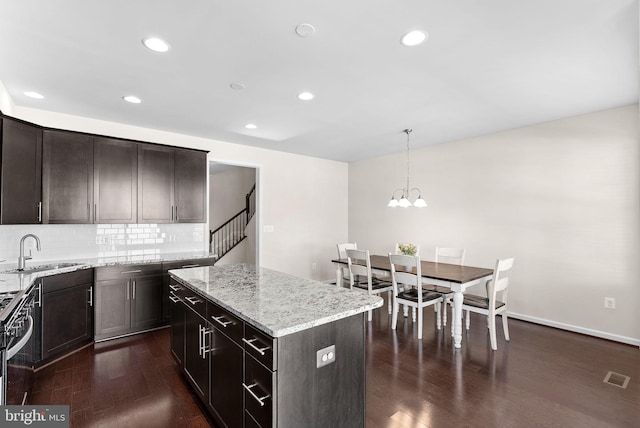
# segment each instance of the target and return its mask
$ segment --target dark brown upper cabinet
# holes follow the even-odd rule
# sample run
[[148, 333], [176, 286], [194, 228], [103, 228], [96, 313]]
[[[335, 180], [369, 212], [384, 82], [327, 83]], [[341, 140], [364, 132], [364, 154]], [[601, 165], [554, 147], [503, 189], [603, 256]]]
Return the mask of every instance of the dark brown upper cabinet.
[[42, 130], [38, 126], [4, 117], [0, 119], [1, 151], [2, 161], [0, 165], [0, 224], [33, 224], [42, 222], [42, 182], [41, 178], [42, 170]]
[[207, 154], [203, 152], [180, 149], [176, 149], [175, 154], [175, 188], [176, 210], [177, 221], [183, 223], [202, 223], [206, 222], [206, 193], [207, 171]]
[[137, 223], [137, 144], [127, 141], [98, 137], [94, 140], [94, 206], [96, 223]]
[[93, 142], [91, 136], [83, 134], [53, 130], [45, 130], [43, 137], [43, 171], [42, 175], [43, 187], [43, 223], [69, 223], [74, 224], [93, 223], [95, 214], [93, 196]]
[[165, 223], [178, 222], [185, 223], [192, 222], [196, 223], [205, 222], [206, 210], [206, 153], [197, 151], [145, 144], [138, 144], [138, 223]]

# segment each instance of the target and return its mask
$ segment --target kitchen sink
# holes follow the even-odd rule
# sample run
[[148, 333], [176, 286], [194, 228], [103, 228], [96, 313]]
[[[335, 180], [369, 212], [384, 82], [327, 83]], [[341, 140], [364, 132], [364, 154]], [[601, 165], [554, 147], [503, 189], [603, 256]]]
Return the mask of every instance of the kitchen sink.
[[28, 267], [21, 271], [17, 269], [13, 269], [1, 272], [0, 273], [5, 274], [29, 274], [64, 268], [84, 265], [84, 263], [53, 263], [55, 264], [40, 265], [36, 266]]

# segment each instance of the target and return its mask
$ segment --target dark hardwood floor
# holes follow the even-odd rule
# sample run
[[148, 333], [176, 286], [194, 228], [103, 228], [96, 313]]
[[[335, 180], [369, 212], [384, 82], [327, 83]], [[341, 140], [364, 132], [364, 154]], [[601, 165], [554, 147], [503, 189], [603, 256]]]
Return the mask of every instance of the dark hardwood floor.
[[[410, 320], [400, 321], [396, 332], [390, 330], [390, 318], [384, 309], [377, 309], [367, 331], [367, 427], [581, 427], [640, 427], [640, 350], [635, 347], [514, 320], [509, 321], [511, 340], [507, 345], [498, 326], [498, 351], [491, 352], [485, 319], [472, 315], [471, 331], [463, 336], [463, 349], [453, 350], [450, 330], [437, 332], [432, 309], [425, 309], [424, 340], [416, 340], [416, 325]], [[71, 404], [72, 427], [196, 427], [210, 424], [196, 398], [185, 384], [169, 353], [169, 330], [165, 329], [141, 335], [96, 344], [37, 372], [32, 404]], [[626, 389], [604, 383], [604, 379], [609, 370], [632, 377]]]

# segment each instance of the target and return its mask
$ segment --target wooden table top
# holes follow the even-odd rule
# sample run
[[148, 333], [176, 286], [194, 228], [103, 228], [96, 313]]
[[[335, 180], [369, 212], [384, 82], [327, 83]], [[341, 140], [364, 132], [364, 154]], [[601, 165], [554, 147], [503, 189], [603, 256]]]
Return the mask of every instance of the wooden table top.
[[[479, 279], [493, 274], [493, 269], [480, 268], [476, 267], [455, 265], [453, 264], [429, 262], [430, 261], [421, 261], [422, 277], [435, 279], [458, 283], [465, 283]], [[374, 269], [391, 272], [391, 268], [388, 256], [374, 255], [370, 255], [371, 265], [372, 269]], [[346, 259], [335, 259], [331, 262], [348, 264]]]

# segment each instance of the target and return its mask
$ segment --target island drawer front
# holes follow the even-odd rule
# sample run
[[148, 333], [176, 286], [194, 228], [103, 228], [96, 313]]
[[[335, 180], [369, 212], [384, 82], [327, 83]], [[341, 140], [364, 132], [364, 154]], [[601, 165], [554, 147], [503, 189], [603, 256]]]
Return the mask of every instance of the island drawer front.
[[245, 371], [243, 384], [245, 409], [262, 428], [266, 428], [276, 426], [273, 420], [274, 410], [274, 404], [276, 372], [273, 372], [267, 369], [250, 356], [245, 356]]
[[190, 308], [195, 312], [199, 314], [202, 318], [206, 320], [207, 302], [204, 298], [198, 295], [198, 294], [179, 284], [175, 284], [183, 288], [176, 292], [175, 291], [176, 295], [183, 299], [185, 305]]
[[156, 275], [161, 274], [162, 268], [160, 263], [152, 263], [148, 264], [126, 265], [121, 265], [105, 267], [97, 267], [95, 270], [95, 280], [98, 281], [135, 277], [139, 276]]
[[53, 275], [53, 276], [42, 277], [42, 292], [47, 293], [64, 289], [84, 284], [89, 284], [93, 283], [93, 269], [83, 269], [77, 271]]
[[225, 309], [214, 303], [208, 301], [207, 306], [207, 318], [210, 323], [226, 335], [232, 340], [242, 347], [243, 343], [242, 341], [243, 333], [243, 321]]
[[247, 323], [245, 323], [243, 342], [244, 349], [257, 360], [270, 370], [277, 370], [276, 340]]

